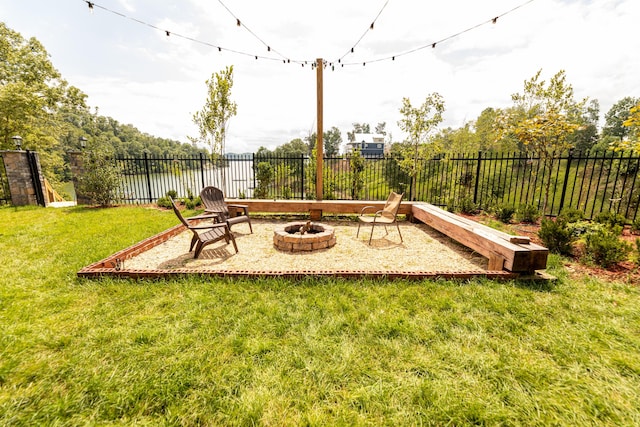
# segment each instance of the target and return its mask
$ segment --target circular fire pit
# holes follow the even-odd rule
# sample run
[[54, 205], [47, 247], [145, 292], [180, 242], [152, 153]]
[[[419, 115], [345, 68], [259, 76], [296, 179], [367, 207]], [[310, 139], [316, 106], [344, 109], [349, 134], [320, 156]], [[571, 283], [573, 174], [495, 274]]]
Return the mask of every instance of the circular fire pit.
[[293, 222], [282, 225], [275, 228], [273, 241], [276, 248], [283, 251], [294, 252], [311, 251], [333, 247], [336, 243], [335, 231], [333, 227], [315, 223], [299, 221], [301, 222]]

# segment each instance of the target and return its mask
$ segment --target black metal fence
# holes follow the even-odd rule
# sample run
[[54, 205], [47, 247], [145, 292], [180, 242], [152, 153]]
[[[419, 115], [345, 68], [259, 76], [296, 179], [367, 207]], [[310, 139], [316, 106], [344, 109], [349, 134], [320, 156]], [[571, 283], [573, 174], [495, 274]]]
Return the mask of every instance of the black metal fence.
[[11, 203], [11, 197], [9, 187], [8, 179], [6, 174], [6, 170], [2, 153], [0, 153], [0, 204], [7, 204]]
[[[418, 159], [414, 164], [417, 173], [413, 179], [401, 166], [400, 160], [394, 157], [366, 158], [360, 164], [351, 157], [324, 158], [323, 183], [324, 199], [352, 200], [385, 200], [390, 191], [404, 192], [415, 200], [455, 208], [471, 204], [487, 209], [503, 203], [517, 206], [532, 205], [541, 210], [547, 198], [545, 214], [555, 216], [565, 207], [572, 207], [582, 210], [590, 218], [603, 211], [612, 211], [623, 215], [631, 222], [638, 217], [640, 194], [640, 180], [638, 176], [640, 157], [636, 152], [607, 152], [568, 153], [543, 159], [524, 153], [490, 153], [446, 154], [430, 159]], [[170, 190], [177, 191], [179, 198], [198, 194], [204, 186], [213, 185], [222, 189], [228, 198], [315, 199], [315, 160], [305, 156], [289, 157], [269, 157], [250, 154], [230, 157], [214, 161], [205, 156], [182, 158], [117, 158], [116, 163], [123, 172], [122, 189], [123, 200], [130, 203], [150, 203], [165, 195]]]

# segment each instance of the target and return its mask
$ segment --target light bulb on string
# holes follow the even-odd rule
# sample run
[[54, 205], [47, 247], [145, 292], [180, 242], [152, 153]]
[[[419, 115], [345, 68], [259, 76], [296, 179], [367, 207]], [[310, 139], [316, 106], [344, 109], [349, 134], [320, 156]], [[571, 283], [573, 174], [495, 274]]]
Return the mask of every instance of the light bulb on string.
[[241, 26], [241, 22], [240, 19], [237, 18], [237, 23], [235, 24], [239, 27]]
[[94, 4], [92, 2], [88, 1], [87, 2], [87, 3], [90, 13], [93, 14]]
[[167, 37], [171, 36], [170, 35], [170, 31], [166, 30], [165, 32]]

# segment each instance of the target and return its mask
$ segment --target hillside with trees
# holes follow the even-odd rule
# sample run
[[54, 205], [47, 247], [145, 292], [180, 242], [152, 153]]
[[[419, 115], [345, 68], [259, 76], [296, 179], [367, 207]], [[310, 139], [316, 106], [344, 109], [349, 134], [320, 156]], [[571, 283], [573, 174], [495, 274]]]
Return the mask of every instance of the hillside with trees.
[[14, 149], [13, 136], [19, 135], [22, 139], [22, 148], [39, 152], [43, 172], [48, 180], [55, 184], [69, 179], [68, 163], [66, 159], [67, 152], [80, 149], [80, 138], [86, 138], [88, 147], [110, 155], [140, 157], [146, 153], [150, 156], [166, 157], [198, 155], [207, 151], [178, 141], [152, 136], [141, 132], [131, 124], [122, 124], [112, 118], [99, 115], [96, 107], [93, 113], [87, 103], [87, 95], [80, 89], [69, 84], [54, 67], [44, 46], [35, 38], [25, 39], [21, 34], [0, 23], [0, 149]]

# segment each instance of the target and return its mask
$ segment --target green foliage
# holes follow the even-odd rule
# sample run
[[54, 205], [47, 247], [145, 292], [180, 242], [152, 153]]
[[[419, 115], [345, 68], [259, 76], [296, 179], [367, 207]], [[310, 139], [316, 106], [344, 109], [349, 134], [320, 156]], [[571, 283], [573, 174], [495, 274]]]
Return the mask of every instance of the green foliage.
[[564, 207], [558, 216], [558, 218], [563, 220], [567, 223], [575, 223], [580, 221], [584, 219], [584, 212], [579, 209], [571, 207]]
[[[548, 83], [540, 79], [541, 69], [530, 80], [525, 81], [523, 94], [513, 94], [514, 107], [502, 114], [497, 121], [497, 126], [501, 131], [498, 136], [514, 136], [529, 150], [537, 155], [543, 163], [546, 170], [554, 170], [555, 153], [562, 153], [572, 148], [572, 138], [574, 133], [583, 126], [584, 120], [586, 99], [579, 102], [574, 101], [573, 97], [574, 93], [572, 86], [566, 82], [565, 72], [562, 70], [555, 74]], [[543, 213], [545, 211], [549, 200], [551, 182], [551, 174], [547, 174], [544, 184], [545, 191], [542, 206]]]
[[365, 162], [363, 157], [359, 149], [355, 149], [351, 154], [349, 158], [349, 164], [351, 175], [351, 196], [352, 200], [356, 200], [360, 199], [361, 194], [364, 188], [364, 179], [363, 172], [365, 168]]
[[105, 152], [98, 150], [92, 150], [83, 152], [83, 164], [84, 172], [78, 179], [78, 193], [83, 195], [90, 199], [93, 203], [102, 206], [108, 206], [115, 202], [120, 200], [121, 171], [107, 155]]
[[434, 92], [428, 96], [420, 107], [413, 107], [408, 98], [403, 98], [400, 112], [403, 118], [397, 123], [401, 130], [407, 133], [408, 137], [407, 141], [399, 145], [399, 149], [401, 156], [399, 163], [400, 168], [404, 170], [412, 179], [411, 191], [415, 194], [409, 194], [408, 200], [415, 200], [416, 177], [418, 170], [418, 159], [430, 159], [440, 150], [438, 145], [431, 140], [431, 135], [442, 121], [445, 108], [444, 101], [440, 94]]
[[159, 198], [158, 198], [156, 203], [158, 207], [159, 207], [168, 208], [166, 209], [172, 208], [172, 206], [170, 198], [168, 196], [164, 196]]
[[270, 163], [266, 162], [259, 162], [257, 166], [256, 178], [257, 180], [257, 186], [254, 192], [254, 197], [260, 199], [264, 199], [268, 198], [269, 194], [269, 187], [273, 181], [274, 175], [274, 168]]
[[531, 204], [525, 204], [519, 206], [516, 211], [518, 219], [522, 222], [529, 223], [536, 223], [541, 215], [540, 211], [535, 205]]
[[613, 211], [603, 211], [594, 217], [594, 221], [598, 223], [602, 224], [606, 226], [612, 230], [616, 228], [620, 231], [618, 234], [621, 234], [622, 229], [626, 223], [626, 219], [623, 215], [614, 213]]
[[631, 245], [619, 238], [619, 234], [615, 231], [606, 230], [602, 230], [597, 232], [588, 233], [585, 238], [585, 258], [589, 261], [594, 263], [604, 268], [608, 268], [614, 264], [625, 260], [631, 250]]
[[178, 198], [178, 194], [176, 190], [168, 190], [165, 195], [174, 199], [174, 200]]
[[190, 210], [194, 210], [195, 209], [202, 204], [201, 200], [199, 196], [192, 198], [185, 198], [183, 201], [185, 205], [186, 208]]
[[220, 72], [213, 73], [210, 79], [206, 80], [207, 90], [207, 98], [202, 109], [194, 114], [193, 121], [197, 126], [199, 131], [199, 136], [195, 138], [189, 138], [194, 142], [200, 142], [205, 144], [210, 147], [212, 155], [217, 156], [223, 156], [225, 152], [226, 131], [229, 119], [237, 114], [237, 104], [231, 100], [231, 90], [233, 86], [233, 66], [229, 66]]
[[551, 252], [563, 255], [570, 255], [572, 252], [572, 245], [575, 240], [575, 237], [570, 229], [566, 220], [559, 216], [555, 221], [550, 219], [543, 218], [541, 224], [538, 234], [543, 243]]
[[632, 234], [640, 234], [640, 216], [633, 221], [631, 225], [630, 230]]
[[500, 204], [494, 209], [494, 213], [497, 219], [498, 219], [504, 223], [510, 223], [516, 213], [516, 209], [513, 205], [509, 204]]
[[459, 199], [457, 206], [459, 211], [466, 214], [475, 214], [477, 213], [479, 209], [476, 203], [473, 202], [473, 198], [468, 196], [466, 196]]

